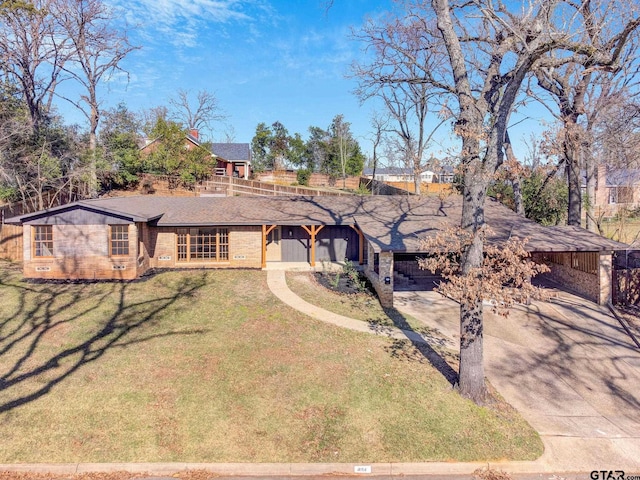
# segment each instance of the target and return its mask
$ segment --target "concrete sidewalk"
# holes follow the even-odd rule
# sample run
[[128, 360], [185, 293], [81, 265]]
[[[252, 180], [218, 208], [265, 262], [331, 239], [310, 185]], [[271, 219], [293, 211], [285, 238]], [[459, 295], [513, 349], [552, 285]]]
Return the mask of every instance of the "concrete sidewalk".
[[419, 334], [415, 332], [392, 327], [373, 325], [363, 321], [357, 320], [334, 313], [307, 302], [290, 290], [286, 282], [285, 271], [281, 270], [267, 270], [267, 282], [270, 289], [273, 294], [284, 303], [297, 310], [311, 317], [320, 321], [351, 330], [399, 339], [409, 339], [414, 342], [428, 344], [428, 342]]

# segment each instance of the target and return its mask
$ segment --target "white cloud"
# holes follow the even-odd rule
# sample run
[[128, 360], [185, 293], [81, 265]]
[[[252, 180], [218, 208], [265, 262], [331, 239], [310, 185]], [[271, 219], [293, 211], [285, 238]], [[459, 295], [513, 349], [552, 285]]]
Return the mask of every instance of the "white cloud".
[[177, 46], [192, 47], [198, 46], [199, 32], [211, 25], [223, 25], [243, 23], [253, 24], [256, 20], [265, 21], [263, 17], [273, 15], [273, 8], [263, 0], [133, 0], [110, 0], [113, 5], [123, 11], [128, 23], [138, 27], [140, 35], [148, 38], [156, 36], [149, 32], [160, 32], [163, 36], [162, 41], [171, 43]]

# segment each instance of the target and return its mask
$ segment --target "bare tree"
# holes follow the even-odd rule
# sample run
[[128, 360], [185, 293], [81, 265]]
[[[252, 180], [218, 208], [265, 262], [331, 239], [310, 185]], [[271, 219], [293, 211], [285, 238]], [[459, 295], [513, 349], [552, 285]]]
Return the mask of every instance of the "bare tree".
[[[399, 138], [399, 148], [405, 160], [406, 167], [411, 169], [414, 181], [414, 189], [417, 194], [421, 194], [421, 176], [427, 167], [425, 152], [438, 129], [451, 117], [447, 108], [438, 102], [440, 91], [428, 83], [412, 81], [423, 75], [422, 70], [426, 68], [435, 68], [438, 58], [435, 52], [423, 49], [419, 33], [423, 26], [422, 19], [412, 19], [408, 21], [395, 20], [389, 25], [378, 25], [372, 21], [367, 22], [361, 33], [355, 36], [367, 44], [369, 50], [373, 51], [373, 58], [367, 63], [357, 63], [352, 66], [353, 75], [359, 79], [359, 87], [356, 92], [362, 102], [374, 96], [382, 100], [395, 126], [387, 128]], [[394, 82], [389, 84], [388, 77], [393, 74]], [[431, 120], [431, 128], [427, 126]]]
[[[595, 225], [593, 221], [593, 196], [596, 180], [594, 158], [592, 154], [592, 131], [599, 109], [607, 106], [600, 101], [610, 97], [613, 90], [607, 87], [617, 76], [616, 87], [622, 87], [619, 80], [626, 82], [634, 76], [630, 69], [637, 59], [637, 38], [634, 34], [616, 46], [618, 40], [615, 35], [607, 38], [613, 26], [619, 28], [623, 23], [618, 24], [609, 17], [617, 14], [618, 2], [601, 2], [585, 1], [576, 6], [575, 14], [582, 18], [582, 29], [575, 34], [580, 36], [577, 41], [605, 50], [619, 48], [619, 52], [613, 52], [617, 57], [614, 64], [594, 62], [587, 54], [583, 62], [574, 62], [562, 65], [551, 63], [541, 63], [534, 68], [536, 81], [554, 100], [557, 113], [550, 109], [562, 124], [562, 135], [560, 161], [564, 165], [569, 189], [568, 225], [581, 225], [583, 203], [587, 204], [587, 227], [595, 232]], [[587, 195], [585, 203], [582, 197], [582, 172], [586, 172]], [[625, 14], [632, 17], [638, 13], [633, 9]], [[594, 109], [599, 104], [600, 108]]]
[[333, 120], [329, 130], [331, 133], [336, 155], [339, 162], [343, 183], [343, 188], [346, 188], [346, 174], [347, 160], [352, 141], [350, 130], [350, 123], [344, 121], [343, 115], [339, 114]]
[[116, 25], [117, 14], [100, 0], [65, 0], [53, 13], [70, 40], [70, 57], [64, 68], [65, 72], [82, 86], [85, 92], [77, 99], [63, 97], [79, 109], [89, 121], [89, 146], [90, 154], [89, 177], [89, 195], [94, 198], [97, 194], [96, 150], [97, 142], [97, 130], [100, 117], [100, 100], [98, 94], [98, 87], [103, 78], [110, 78], [122, 74], [129, 75], [121, 66], [121, 61], [131, 52], [139, 48], [130, 44], [126, 32]]
[[372, 145], [372, 155], [371, 159], [372, 171], [371, 193], [376, 194], [377, 192], [375, 186], [376, 185], [375, 180], [376, 172], [378, 167], [380, 155], [379, 150], [385, 140], [385, 134], [388, 123], [388, 117], [380, 115], [379, 113], [374, 113], [371, 118], [370, 125], [372, 129], [370, 138]]
[[190, 91], [179, 89], [176, 96], [168, 101], [172, 109], [171, 113], [172, 119], [183, 125], [190, 130], [201, 130], [205, 128], [212, 132], [214, 122], [222, 121], [227, 118], [219, 105], [218, 100], [214, 94], [206, 90], [199, 91], [196, 96], [195, 102], [190, 101]]
[[140, 118], [141, 129], [146, 136], [152, 135], [152, 132], [160, 119], [167, 121], [169, 120], [169, 114], [167, 106], [157, 106], [142, 110], [139, 114]]
[[36, 133], [50, 111], [56, 87], [61, 80], [61, 73], [68, 56], [67, 44], [69, 40], [63, 33], [50, 12], [56, 8], [59, 0], [35, 0], [27, 4], [12, 2], [0, 10], [0, 78], [17, 86], [28, 109], [31, 121], [29, 126], [32, 133]]
[[[460, 304], [460, 394], [481, 403], [486, 394], [483, 361], [483, 261], [485, 257], [485, 223], [484, 208], [488, 187], [505, 156], [505, 138], [511, 115], [525, 80], [536, 66], [558, 67], [572, 63], [606, 66], [616, 65], [631, 35], [635, 33], [639, 23], [634, 2], [629, 1], [611, 2], [613, 11], [623, 12], [616, 17], [616, 25], [601, 31], [603, 37], [596, 42], [584, 37], [584, 18], [579, 14], [580, 5], [560, 0], [534, 0], [526, 4], [488, 0], [474, 0], [458, 4], [446, 0], [414, 1], [407, 3], [405, 21], [395, 27], [389, 22], [390, 28], [403, 28], [406, 22], [420, 21], [419, 37], [422, 50], [434, 53], [434, 60], [425, 65], [419, 63], [422, 59], [414, 59], [421, 74], [409, 79], [391, 70], [384, 80], [389, 84], [426, 83], [441, 91], [443, 100], [450, 98], [452, 111], [456, 117], [455, 131], [461, 142], [460, 152], [463, 202], [461, 227], [467, 234], [458, 269], [458, 276], [466, 281], [478, 295], [463, 297]], [[594, 8], [592, 22], [603, 26], [610, 8]], [[394, 46], [398, 55], [409, 58], [403, 45]]]

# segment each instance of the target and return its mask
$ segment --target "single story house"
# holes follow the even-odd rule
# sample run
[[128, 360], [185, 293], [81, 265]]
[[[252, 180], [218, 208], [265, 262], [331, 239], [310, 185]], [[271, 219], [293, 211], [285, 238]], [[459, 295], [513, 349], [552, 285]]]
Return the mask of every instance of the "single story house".
[[[420, 239], [441, 229], [460, 225], [461, 197], [452, 195], [444, 198], [436, 196], [310, 196], [288, 197], [119, 197], [79, 201], [62, 206], [10, 218], [5, 222], [23, 225], [23, 267], [25, 277], [49, 279], [135, 279], [151, 268], [265, 268], [269, 262], [307, 262], [312, 266], [321, 261], [351, 260], [364, 266], [364, 271], [375, 287], [383, 305], [392, 306], [395, 274], [404, 263], [415, 264], [416, 256], [425, 254]], [[595, 302], [606, 303], [611, 297], [611, 273], [612, 253], [628, 247], [575, 227], [544, 227], [519, 216], [498, 202], [487, 200], [485, 215], [492, 232], [488, 238], [488, 242], [501, 242], [512, 236], [529, 239], [527, 246], [535, 260], [548, 263], [552, 270], [549, 275]]]
[[[397, 167], [385, 167], [377, 168], [374, 173], [373, 168], [368, 167], [363, 170], [364, 177], [387, 183], [413, 183], [414, 179], [414, 174], [413, 169]], [[447, 165], [442, 167], [436, 172], [427, 169], [420, 174], [421, 183], [453, 183], [454, 175], [453, 167]]]

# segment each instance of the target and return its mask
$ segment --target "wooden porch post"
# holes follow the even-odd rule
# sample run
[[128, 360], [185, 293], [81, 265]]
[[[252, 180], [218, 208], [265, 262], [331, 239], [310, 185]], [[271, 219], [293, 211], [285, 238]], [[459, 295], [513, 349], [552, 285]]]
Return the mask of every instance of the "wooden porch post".
[[277, 225], [272, 225], [268, 226], [266, 225], [262, 225], [262, 268], [266, 268], [266, 254], [267, 244], [266, 246], [267, 239], [267, 235], [277, 227]]
[[311, 267], [315, 267], [315, 239], [317, 234], [325, 225], [312, 225], [309, 227], [302, 225], [301, 226], [310, 236], [311, 247], [310, 262]]
[[364, 263], [364, 235], [362, 231], [360, 230], [358, 226], [354, 225], [350, 225], [352, 229], [353, 229], [358, 233], [359, 239], [359, 265], [363, 265]]

